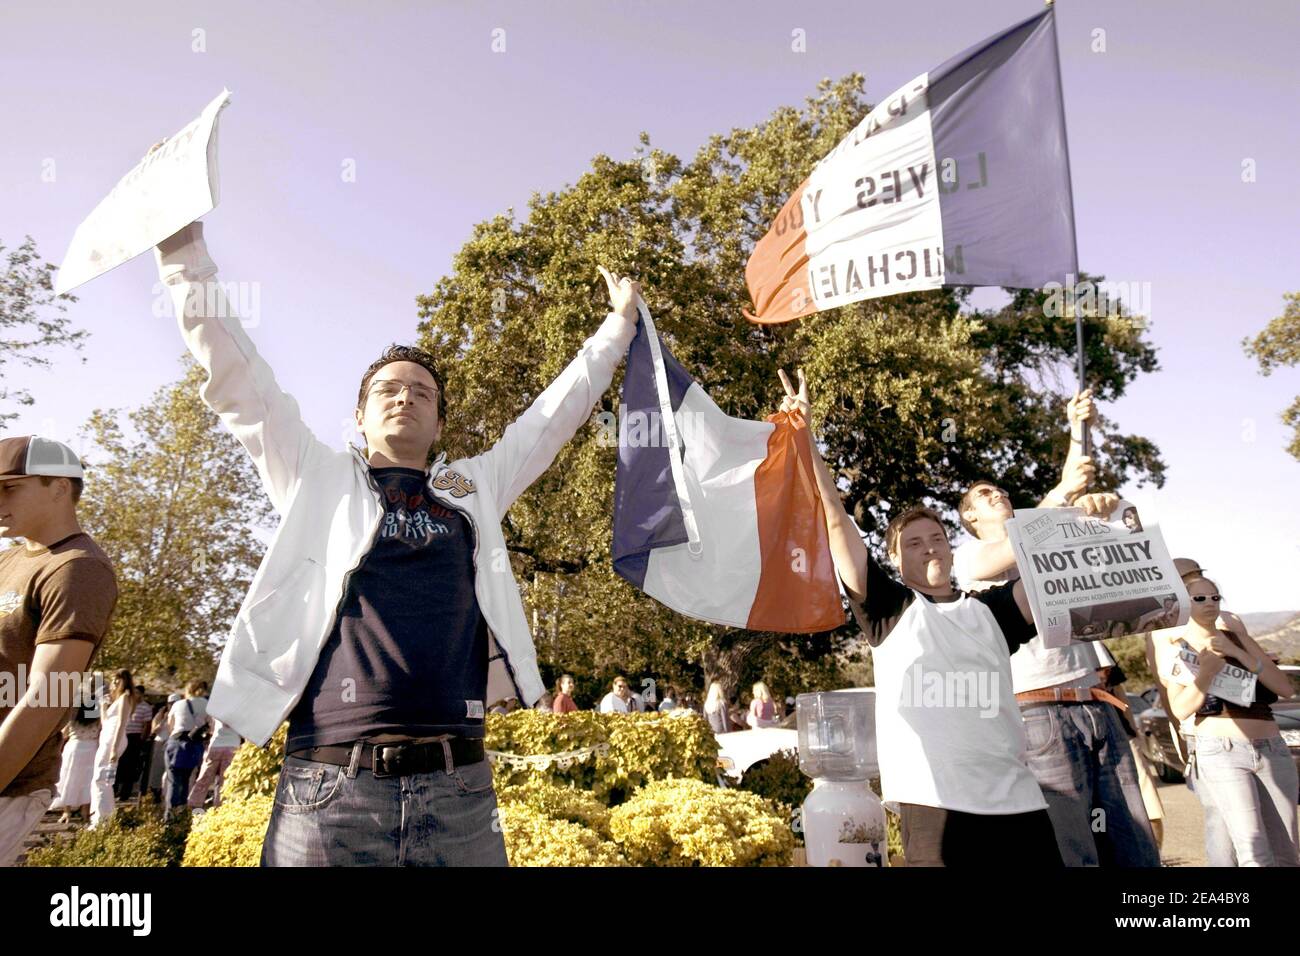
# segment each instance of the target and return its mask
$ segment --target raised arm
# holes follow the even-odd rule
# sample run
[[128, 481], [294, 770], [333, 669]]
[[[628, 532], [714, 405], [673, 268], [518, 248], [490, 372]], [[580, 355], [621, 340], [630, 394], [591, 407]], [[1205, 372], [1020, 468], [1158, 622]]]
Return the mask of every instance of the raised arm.
[[[1004, 578], [1009, 570], [1017, 565], [1010, 537], [995, 541], [974, 541], [961, 546], [961, 567], [955, 567], [959, 577], [971, 580], [994, 580]], [[1085, 515], [1107, 519], [1114, 512], [1120, 500], [1117, 495], [1109, 493], [1091, 493], [1078, 496], [1073, 499], [1073, 506], [1081, 508]], [[1058, 505], [1045, 503], [1055, 498], [1058, 493], [1054, 491], [1040, 503], [1039, 507], [1053, 507]]]
[[[868, 550], [852, 520], [845, 509], [833, 476], [820, 454], [815, 439], [810, 442], [817, 487], [821, 498], [833, 561], [850, 600], [860, 604], [866, 602]], [[785, 393], [780, 408], [781, 412], [796, 413], [811, 424], [807, 385], [802, 369], [797, 369], [798, 387], [796, 391], [784, 369], [779, 369], [778, 374]]]
[[507, 427], [499, 442], [475, 459], [480, 474], [490, 485], [501, 515], [550, 465], [562, 448], [589, 418], [593, 407], [610, 385], [615, 370], [628, 349], [636, 332], [640, 284], [600, 268], [611, 298], [611, 311], [598, 329], [584, 343], [574, 359], [517, 420]]
[[1039, 503], [1039, 507], [1060, 507], [1072, 505], [1077, 498], [1085, 493], [1095, 473], [1095, 465], [1092, 458], [1083, 454], [1083, 435], [1085, 427], [1096, 419], [1096, 410], [1093, 402], [1091, 388], [1075, 394], [1067, 404], [1067, 417], [1071, 434], [1069, 450], [1063, 467], [1061, 480], [1055, 488]]
[[216, 277], [217, 267], [208, 254], [203, 235], [203, 224], [196, 221], [159, 244], [155, 251], [161, 278], [170, 292], [184, 342], [209, 377], [199, 391], [202, 398], [250, 454], [275, 509], [283, 515], [300, 477], [319, 456], [335, 453], [316, 438], [302, 420], [296, 401], [279, 389], [269, 365], [261, 358]]

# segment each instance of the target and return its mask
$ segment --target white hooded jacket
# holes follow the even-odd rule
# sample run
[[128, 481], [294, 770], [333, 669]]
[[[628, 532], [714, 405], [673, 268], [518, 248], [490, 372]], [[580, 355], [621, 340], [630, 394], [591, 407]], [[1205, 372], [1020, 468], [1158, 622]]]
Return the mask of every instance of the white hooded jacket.
[[[347, 578], [373, 546], [384, 510], [364, 457], [358, 450], [338, 451], [318, 440], [301, 419], [297, 403], [280, 389], [223, 294], [204, 243], [201, 223], [194, 223], [156, 248], [162, 280], [169, 288], [185, 343], [209, 376], [200, 395], [248, 451], [281, 522], [234, 621], [209, 700], [208, 712], [260, 747], [265, 744], [296, 705], [310, 679], [344, 597]], [[530, 630], [508, 557], [500, 523], [512, 503], [540, 475], [588, 417], [629, 347], [635, 328], [612, 312], [574, 359], [486, 453], [448, 463], [441, 455], [429, 470], [428, 491], [440, 504], [465, 513], [474, 530], [475, 593], [489, 632], [488, 702], [513, 696], [529, 707], [544, 693]]]

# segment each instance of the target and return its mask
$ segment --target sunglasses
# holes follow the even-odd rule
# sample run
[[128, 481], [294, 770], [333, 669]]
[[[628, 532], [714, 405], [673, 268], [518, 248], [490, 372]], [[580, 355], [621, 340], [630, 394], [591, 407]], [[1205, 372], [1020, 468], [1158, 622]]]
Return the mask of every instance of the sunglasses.
[[1212, 595], [1198, 595], [1192, 596], [1192, 600], [1198, 603], [1202, 603], [1209, 600], [1217, 603], [1221, 601], [1221, 596], [1217, 594]]

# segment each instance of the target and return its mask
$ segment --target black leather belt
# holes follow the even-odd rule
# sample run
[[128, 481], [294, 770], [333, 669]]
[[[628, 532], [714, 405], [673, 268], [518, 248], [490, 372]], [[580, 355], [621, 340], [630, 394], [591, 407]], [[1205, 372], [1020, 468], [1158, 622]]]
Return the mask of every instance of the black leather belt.
[[[375, 778], [429, 773], [446, 769], [446, 752], [444, 744], [450, 749], [453, 767], [480, 763], [485, 757], [483, 740], [454, 737], [444, 741], [417, 743], [397, 741], [384, 743], [363, 742], [357, 766], [369, 770]], [[302, 749], [292, 752], [290, 756], [346, 767], [351, 765], [355, 743]]]

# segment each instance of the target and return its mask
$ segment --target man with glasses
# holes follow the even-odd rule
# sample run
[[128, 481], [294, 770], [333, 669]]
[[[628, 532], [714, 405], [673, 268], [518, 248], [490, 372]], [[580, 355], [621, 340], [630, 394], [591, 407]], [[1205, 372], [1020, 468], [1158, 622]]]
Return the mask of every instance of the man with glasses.
[[263, 849], [264, 865], [505, 865], [507, 861], [483, 745], [485, 702], [513, 698], [531, 706], [545, 690], [500, 523], [510, 506], [547, 468], [605, 391], [635, 332], [639, 286], [602, 269], [613, 309], [570, 364], [484, 454], [450, 461], [436, 452], [449, 406], [442, 376], [433, 356], [417, 347], [392, 346], [365, 370], [353, 414], [366, 448], [338, 452], [317, 439], [302, 421], [295, 401], [281, 391], [218, 284], [197, 222], [158, 245], [162, 280], [170, 289], [183, 339], [208, 376], [200, 394], [251, 455], [281, 523], [254, 579], [224, 649], [208, 712], [260, 747], [289, 719], [285, 760]]
[[[1074, 642], [1064, 647], [1047, 648], [1037, 636], [1010, 655], [1013, 686], [1028, 738], [1028, 763], [1046, 799], [1061, 856], [1067, 866], [1159, 866], [1159, 853], [1141, 794], [1136, 764], [1119, 711], [1127, 705], [1100, 687], [1097, 671], [1115, 663], [1100, 642]], [[955, 549], [952, 568], [962, 590], [974, 592], [1020, 578], [1005, 523], [1014, 513], [1008, 494], [991, 481], [979, 481], [964, 494], [958, 507], [961, 524], [975, 538]], [[1120, 502], [1114, 494], [1084, 494], [1095, 469], [1090, 458], [1083, 454], [1083, 431], [1096, 414], [1089, 389], [1076, 395], [1066, 406], [1072, 441], [1060, 483], [1040, 502], [1039, 507], [1079, 506], [1088, 514], [1109, 518]]]

